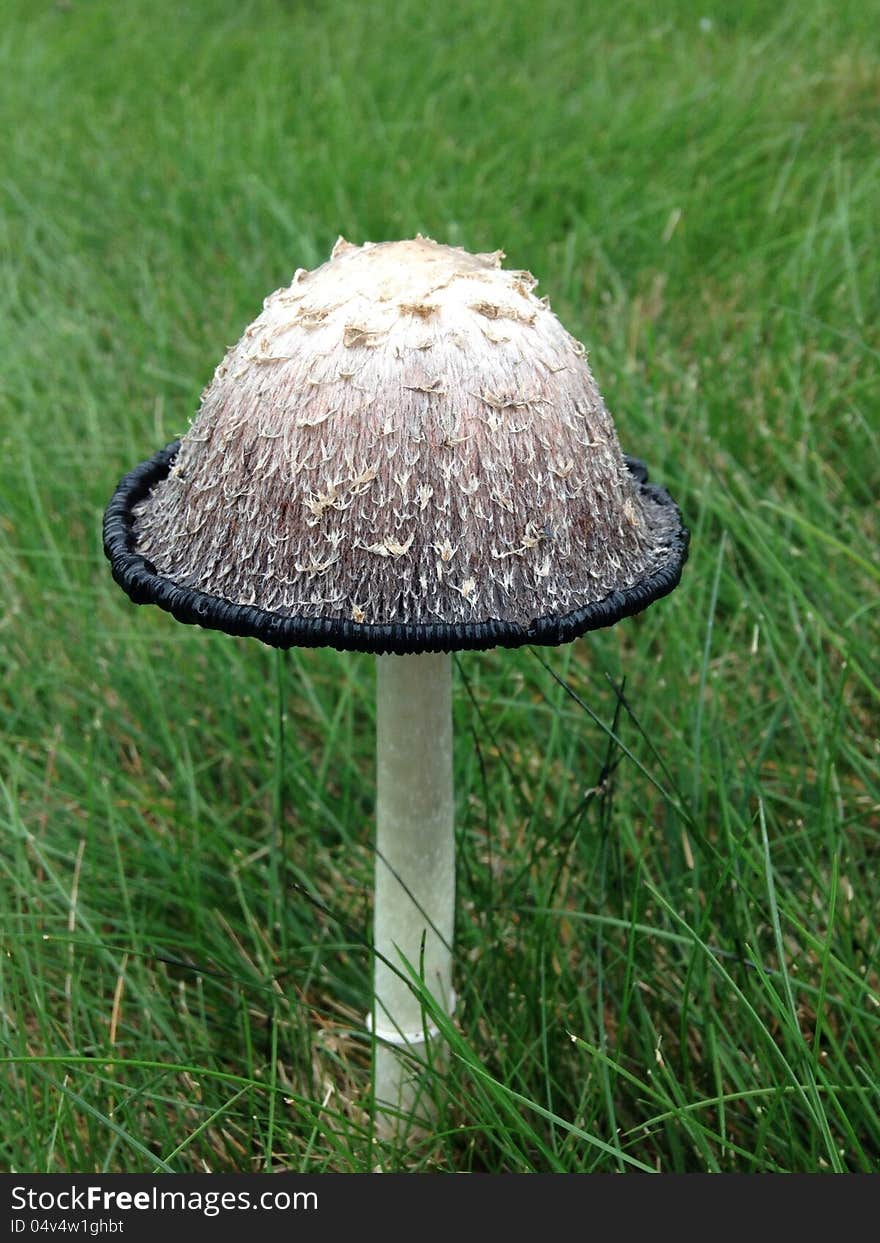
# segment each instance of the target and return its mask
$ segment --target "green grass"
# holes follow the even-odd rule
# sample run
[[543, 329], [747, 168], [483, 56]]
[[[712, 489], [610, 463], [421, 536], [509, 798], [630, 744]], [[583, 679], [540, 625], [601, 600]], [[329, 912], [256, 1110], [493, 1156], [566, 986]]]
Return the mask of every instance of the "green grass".
[[[863, 0], [605, 5], [274, 0], [80, 0], [52, 6], [8, 0], [0, 33], [0, 403], [1, 713], [0, 1166], [17, 1170], [191, 1170], [738, 1171], [867, 1171], [880, 1169], [880, 826], [877, 519], [880, 466], [878, 293], [879, 7]], [[100, 514], [120, 474], [184, 429], [215, 364], [270, 291], [324, 258], [337, 235], [380, 240], [421, 232], [534, 269], [560, 318], [584, 340], [623, 441], [679, 499], [694, 536], [681, 589], [642, 616], [558, 650], [465, 654], [455, 674], [459, 849], [458, 996], [448, 1065], [436, 1067], [437, 1135], [397, 1147], [375, 1141], [369, 1109], [369, 1052], [359, 1018], [369, 1006], [373, 699], [372, 660], [323, 650], [277, 654], [257, 644], [181, 627], [156, 609], [134, 609], [112, 583], [100, 549]]]

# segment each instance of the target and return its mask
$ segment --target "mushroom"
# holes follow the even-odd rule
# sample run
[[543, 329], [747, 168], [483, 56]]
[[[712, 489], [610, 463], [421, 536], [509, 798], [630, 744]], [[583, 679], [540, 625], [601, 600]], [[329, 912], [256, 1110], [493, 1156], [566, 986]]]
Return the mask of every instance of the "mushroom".
[[266, 298], [262, 312], [221, 362], [186, 435], [125, 475], [105, 512], [104, 545], [115, 579], [136, 603], [154, 603], [178, 619], [281, 647], [322, 645], [377, 654], [377, 825], [374, 936], [375, 1099], [390, 1116], [408, 1116], [422, 1087], [418, 1069], [432, 1030], [424, 1031], [424, 989], [451, 1014], [455, 868], [450, 653], [463, 650], [560, 644], [637, 612], [678, 585], [689, 539], [676, 505], [637, 461], [624, 457], [581, 345], [559, 322], [528, 272], [504, 269], [502, 252], [475, 255], [419, 236], [411, 240], [354, 246], [340, 238], [328, 262]]

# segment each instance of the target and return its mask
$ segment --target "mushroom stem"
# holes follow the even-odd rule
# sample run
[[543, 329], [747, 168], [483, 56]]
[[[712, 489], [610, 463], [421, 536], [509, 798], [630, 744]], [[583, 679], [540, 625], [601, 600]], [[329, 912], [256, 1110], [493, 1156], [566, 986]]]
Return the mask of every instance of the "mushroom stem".
[[434, 653], [402, 656], [389, 655], [377, 657], [377, 840], [375, 874], [374, 941], [376, 951], [374, 980], [375, 1098], [380, 1110], [394, 1110], [400, 1119], [428, 1114], [422, 1071], [432, 1030], [425, 1031], [424, 1008], [411, 979], [411, 969], [421, 974], [425, 987], [449, 1014], [453, 1008], [452, 953], [455, 895], [455, 848], [452, 753], [451, 655]]

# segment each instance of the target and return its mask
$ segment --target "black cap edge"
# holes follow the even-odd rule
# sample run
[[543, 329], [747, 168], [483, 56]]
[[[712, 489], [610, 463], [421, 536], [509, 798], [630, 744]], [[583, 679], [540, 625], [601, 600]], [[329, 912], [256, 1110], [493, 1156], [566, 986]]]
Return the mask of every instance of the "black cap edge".
[[630, 588], [612, 592], [603, 599], [563, 615], [539, 617], [526, 626], [497, 620], [455, 625], [444, 623], [405, 625], [398, 623], [371, 625], [348, 620], [282, 616], [248, 605], [236, 604], [210, 594], [183, 587], [159, 575], [152, 564], [134, 550], [134, 507], [168, 474], [181, 442], [175, 441], [129, 472], [119, 483], [105, 512], [103, 526], [104, 549], [116, 581], [135, 604], [154, 603], [181, 622], [244, 637], [252, 637], [276, 648], [332, 646], [338, 650], [382, 654], [410, 654], [538, 645], [556, 646], [640, 612], [656, 600], [670, 593], [679, 583], [688, 552], [689, 531], [683, 526], [679, 509], [664, 488], [649, 482], [645, 463], [626, 456], [625, 461], [642, 495], [675, 511], [678, 521], [665, 566]]

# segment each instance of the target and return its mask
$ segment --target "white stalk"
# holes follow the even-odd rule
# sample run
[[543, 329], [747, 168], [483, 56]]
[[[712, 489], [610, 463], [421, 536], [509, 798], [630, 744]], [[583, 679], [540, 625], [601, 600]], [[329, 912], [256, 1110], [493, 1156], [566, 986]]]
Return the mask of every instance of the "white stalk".
[[453, 1006], [451, 945], [453, 941], [455, 896], [455, 854], [452, 757], [451, 658], [447, 653], [377, 657], [377, 840], [374, 923], [375, 965], [375, 1093], [378, 1106], [424, 1117], [428, 1111], [418, 1101], [424, 1089], [416, 1061], [425, 1062], [426, 1042], [433, 1034], [423, 1030], [423, 1006], [412, 988], [406, 963], [422, 974], [425, 986], [449, 1014]]

